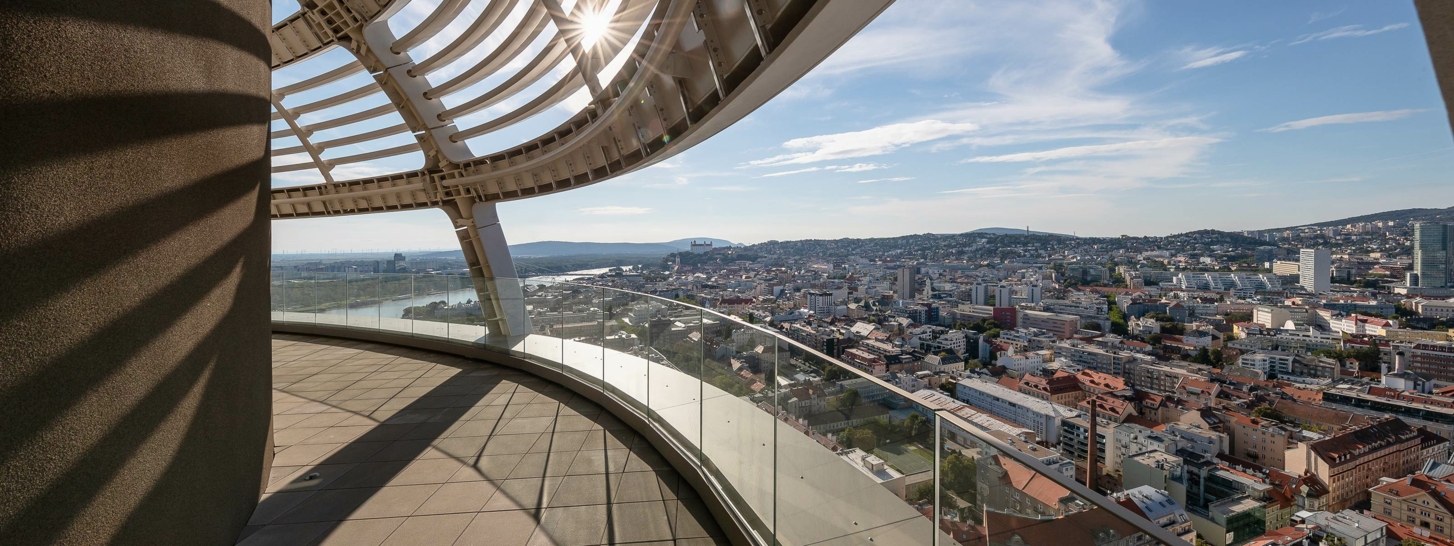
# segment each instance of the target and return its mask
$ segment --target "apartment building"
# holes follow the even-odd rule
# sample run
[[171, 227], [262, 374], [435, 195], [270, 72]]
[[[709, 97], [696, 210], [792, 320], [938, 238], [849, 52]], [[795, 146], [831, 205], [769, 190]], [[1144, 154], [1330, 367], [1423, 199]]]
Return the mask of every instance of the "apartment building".
[[1036, 433], [1037, 437], [1052, 445], [1058, 443], [1062, 419], [1079, 416], [1076, 410], [1021, 393], [996, 383], [978, 380], [965, 380], [958, 383], [956, 389], [956, 398], [982, 411], [1002, 418], [1024, 427]]
[[1020, 310], [1017, 325], [1024, 328], [1036, 328], [1046, 331], [1060, 339], [1071, 339], [1079, 329], [1080, 317], [1063, 314], [1038, 311]]
[[1100, 348], [1094, 345], [1078, 341], [1066, 341], [1055, 344], [1053, 349], [1058, 357], [1064, 358], [1083, 369], [1095, 371], [1119, 377], [1126, 377], [1137, 360], [1134, 354]]
[[1197, 379], [1206, 376], [1206, 370], [1210, 369], [1174, 361], [1165, 363], [1156, 363], [1154, 360], [1148, 363], [1141, 363], [1133, 367], [1129, 383], [1138, 389], [1162, 393], [1172, 393], [1181, 381], [1188, 378]]
[[1076, 375], [1058, 371], [1049, 377], [1035, 374], [1027, 375], [1021, 378], [1018, 389], [1021, 393], [1067, 407], [1074, 407], [1088, 396], [1086, 391], [1082, 389]]
[[1420, 458], [1422, 441], [1419, 432], [1398, 418], [1387, 418], [1368, 425], [1351, 429], [1323, 439], [1299, 444], [1287, 452], [1284, 468], [1294, 476], [1309, 472], [1329, 487], [1328, 511], [1342, 510], [1359, 501], [1369, 498], [1369, 489], [1378, 484], [1380, 478], [1391, 476], [1404, 476], [1416, 471], [1423, 462]]
[[1448, 481], [1449, 476], [1436, 477], [1420, 473], [1411, 476], [1395, 479], [1391, 478], [1370, 489], [1372, 511], [1385, 517], [1428, 531], [1432, 535], [1454, 542], [1454, 485]]
[[1269, 350], [1243, 355], [1238, 359], [1238, 364], [1243, 367], [1253, 369], [1268, 375], [1291, 375], [1294, 367], [1294, 354], [1286, 352]]
[[1290, 432], [1273, 422], [1232, 412], [1227, 412], [1230, 431], [1231, 451], [1233, 456], [1273, 468], [1283, 468], [1285, 463], [1285, 454], [1290, 444]]

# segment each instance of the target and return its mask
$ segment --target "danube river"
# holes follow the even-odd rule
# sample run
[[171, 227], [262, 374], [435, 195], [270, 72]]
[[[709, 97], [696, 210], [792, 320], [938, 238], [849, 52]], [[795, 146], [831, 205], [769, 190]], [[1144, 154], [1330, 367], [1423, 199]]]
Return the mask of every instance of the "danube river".
[[[446, 294], [442, 292], [428, 295], [417, 295], [413, 298], [385, 301], [380, 304], [348, 308], [336, 308], [322, 311], [323, 314], [335, 315], [374, 316], [385, 318], [401, 318], [405, 309], [412, 306], [423, 305], [436, 301], [446, 301], [451, 305], [469, 300], [473, 300], [478, 297], [472, 287], [453, 291]], [[527, 281], [551, 282], [561, 282], [583, 277], [592, 277], [606, 272], [611, 268], [602, 268], [569, 272], [565, 274], [529, 278]]]

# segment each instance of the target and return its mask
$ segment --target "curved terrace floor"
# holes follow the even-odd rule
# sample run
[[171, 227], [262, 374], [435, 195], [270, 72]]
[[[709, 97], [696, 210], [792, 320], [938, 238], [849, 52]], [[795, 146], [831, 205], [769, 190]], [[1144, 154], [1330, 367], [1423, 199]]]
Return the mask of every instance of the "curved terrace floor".
[[278, 334], [273, 336], [275, 458], [270, 482], [239, 544], [358, 544], [463, 545], [727, 544], [718, 526], [692, 490], [649, 443], [597, 405], [560, 386], [522, 372], [466, 358], [401, 347], [312, 336]]

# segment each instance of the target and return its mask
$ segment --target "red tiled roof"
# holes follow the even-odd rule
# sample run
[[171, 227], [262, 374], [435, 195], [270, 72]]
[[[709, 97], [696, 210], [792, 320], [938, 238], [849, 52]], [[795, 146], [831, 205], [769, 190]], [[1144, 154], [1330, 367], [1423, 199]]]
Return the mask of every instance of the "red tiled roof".
[[1268, 531], [1264, 534], [1251, 540], [1242, 546], [1282, 546], [1296, 543], [1306, 538], [1309, 534], [1309, 532], [1290, 526], [1279, 529]]
[[1281, 391], [1296, 400], [1304, 402], [1316, 403], [1320, 403], [1322, 399], [1322, 395], [1321, 391], [1310, 390], [1294, 387], [1283, 387]]
[[1417, 431], [1398, 418], [1389, 418], [1372, 424], [1354, 429], [1320, 440], [1310, 442], [1308, 447], [1323, 460], [1333, 464], [1352, 460], [1339, 461], [1340, 457], [1362, 450], [1373, 450], [1418, 439]]
[[1107, 374], [1090, 370], [1084, 370], [1075, 375], [1077, 379], [1084, 388], [1114, 392], [1126, 390], [1128, 389], [1124, 379]]
[[1078, 407], [1088, 412], [1091, 404], [1095, 403], [1097, 412], [1107, 414], [1119, 416], [1125, 414], [1129, 407], [1129, 403], [1120, 399], [1102, 394], [1098, 394], [1081, 402]]
[[1005, 376], [998, 379], [997, 383], [1009, 389], [1018, 391], [1020, 382], [1021, 381]]
[[1013, 488], [1021, 491], [1040, 502], [1050, 507], [1057, 507], [1062, 499], [1070, 495], [1070, 491], [1056, 483], [1041, 473], [1028, 468], [1001, 455], [994, 456], [998, 465], [1004, 468]]

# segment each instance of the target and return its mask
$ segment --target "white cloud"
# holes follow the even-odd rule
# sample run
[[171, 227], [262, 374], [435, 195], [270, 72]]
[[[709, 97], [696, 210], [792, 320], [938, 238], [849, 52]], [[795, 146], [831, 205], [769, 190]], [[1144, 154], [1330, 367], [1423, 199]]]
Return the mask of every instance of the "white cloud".
[[1292, 130], [1298, 130], [1325, 125], [1376, 122], [1391, 121], [1405, 118], [1412, 114], [1426, 111], [1421, 109], [1405, 109], [1399, 110], [1381, 111], [1332, 115], [1312, 118], [1283, 123], [1275, 126], [1258, 130], [1262, 132], [1282, 132]]
[[1190, 145], [1207, 145], [1221, 141], [1220, 139], [1208, 137], [1170, 137], [1156, 140], [1143, 140], [1108, 144], [1065, 147], [1051, 150], [1000, 155], [975, 157], [961, 161], [961, 163], [986, 163], [1042, 161], [1097, 156], [1116, 156], [1140, 153], [1155, 150]]
[[888, 168], [889, 165], [874, 163], [856, 163], [852, 165], [839, 166], [831, 169], [837, 172], [863, 172]]
[[1247, 50], [1237, 50], [1224, 53], [1215, 54], [1191, 61], [1180, 68], [1183, 69], [1193, 69], [1209, 67], [1233, 61], [1243, 57], [1249, 53]]
[[787, 171], [777, 172], [761, 175], [762, 178], [785, 176], [823, 170], [823, 167], [809, 167], [807, 168], [799, 169]]
[[1352, 38], [1363, 37], [1408, 27], [1409, 23], [1396, 23], [1373, 29], [1362, 29], [1363, 25], [1350, 25], [1332, 28], [1321, 32], [1303, 35], [1292, 41], [1289, 45], [1296, 45], [1314, 41], [1321, 41], [1340, 38]]
[[882, 182], [897, 182], [913, 180], [915, 179], [912, 177], [891, 177], [889, 178], [883, 178], [864, 180], [858, 181], [858, 183], [863, 184]]
[[1323, 20], [1335, 17], [1343, 13], [1347, 8], [1341, 8], [1331, 12], [1316, 12], [1312, 13], [1307, 24], [1311, 24]]
[[866, 130], [792, 139], [783, 144], [783, 148], [800, 151], [748, 162], [748, 166], [776, 166], [873, 156], [887, 154], [908, 146], [971, 132], [978, 129], [978, 125], [971, 123], [953, 123], [936, 120], [918, 121], [885, 125]]
[[615, 206], [601, 206], [597, 207], [587, 207], [578, 209], [579, 212], [588, 215], [608, 215], [612, 216], [619, 215], [638, 215], [645, 214], [651, 211], [651, 208], [641, 207]]

